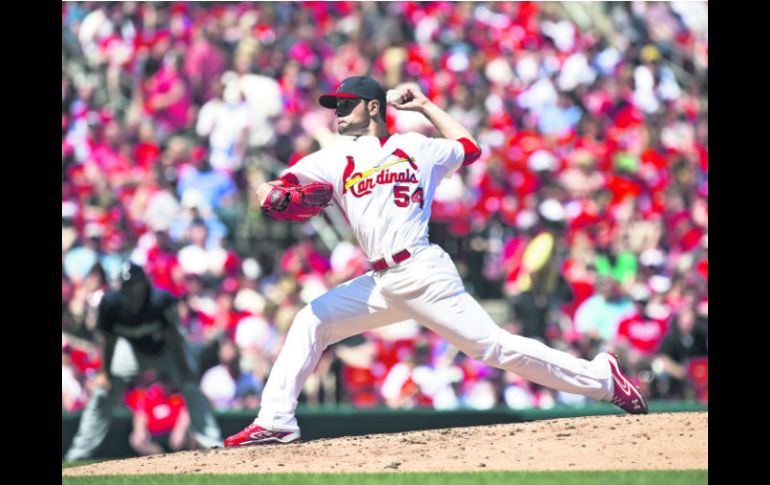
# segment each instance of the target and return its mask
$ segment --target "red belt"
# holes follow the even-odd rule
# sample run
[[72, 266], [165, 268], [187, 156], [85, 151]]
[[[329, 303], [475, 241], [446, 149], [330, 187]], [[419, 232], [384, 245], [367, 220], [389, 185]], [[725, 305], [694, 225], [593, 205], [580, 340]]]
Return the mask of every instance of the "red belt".
[[[397, 264], [408, 259], [412, 255], [408, 250], [404, 249], [392, 255], [393, 261]], [[376, 271], [382, 271], [390, 268], [385, 258], [380, 259], [375, 261], [370, 262], [372, 269]]]

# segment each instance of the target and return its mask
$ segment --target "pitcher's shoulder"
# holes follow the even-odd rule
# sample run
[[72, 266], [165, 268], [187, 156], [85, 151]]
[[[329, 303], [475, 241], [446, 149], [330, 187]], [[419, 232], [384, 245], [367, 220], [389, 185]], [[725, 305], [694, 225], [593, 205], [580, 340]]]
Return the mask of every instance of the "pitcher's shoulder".
[[398, 134], [396, 139], [394, 145], [407, 151], [416, 149], [421, 150], [424, 145], [430, 140], [430, 138], [418, 132], [409, 132], [402, 134]]
[[428, 137], [418, 132], [406, 132], [408, 133], [399, 134], [399, 141], [410, 142], [422, 142], [428, 139]]

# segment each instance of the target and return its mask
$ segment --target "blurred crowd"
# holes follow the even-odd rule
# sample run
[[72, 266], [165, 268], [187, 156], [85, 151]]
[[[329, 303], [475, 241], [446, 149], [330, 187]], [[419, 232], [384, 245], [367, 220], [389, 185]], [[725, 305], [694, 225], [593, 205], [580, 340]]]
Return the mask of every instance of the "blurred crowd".
[[[706, 2], [548, 2], [406, 2], [62, 2], [62, 401], [64, 411], [82, 410], [101, 368], [95, 331], [97, 306], [105, 290], [116, 285], [121, 262], [129, 259], [143, 266], [155, 285], [175, 294], [186, 335], [196, 349], [201, 387], [217, 409], [257, 409], [263, 384], [294, 315], [317, 295], [369, 269], [336, 207], [306, 224], [277, 223], [264, 217], [255, 204], [254, 188], [313, 151], [336, 141], [332, 111], [321, 108], [316, 100], [349, 75], [370, 74], [387, 89], [412, 82], [469, 128], [483, 147], [481, 160], [442, 181], [434, 202], [430, 236], [453, 256], [470, 292], [479, 299], [502, 302], [498, 318], [507, 329], [587, 358], [609, 348], [619, 353], [646, 395], [653, 399], [708, 400], [708, 22]], [[487, 409], [501, 404], [515, 409], [586, 404], [583, 397], [553, 392], [468, 359], [442, 339], [411, 320], [343, 341], [327, 350], [300, 398], [306, 404]], [[388, 111], [390, 130], [437, 134], [420, 114]]]

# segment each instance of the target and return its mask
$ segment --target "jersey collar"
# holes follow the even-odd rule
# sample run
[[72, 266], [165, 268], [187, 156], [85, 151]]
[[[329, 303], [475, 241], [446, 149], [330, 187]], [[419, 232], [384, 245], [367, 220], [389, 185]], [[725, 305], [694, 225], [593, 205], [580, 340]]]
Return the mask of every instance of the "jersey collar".
[[[387, 142], [392, 135], [390, 133], [383, 137], [377, 137], [381, 145], [381, 148]], [[363, 135], [359, 136], [354, 137], [354, 141], [358, 141]]]

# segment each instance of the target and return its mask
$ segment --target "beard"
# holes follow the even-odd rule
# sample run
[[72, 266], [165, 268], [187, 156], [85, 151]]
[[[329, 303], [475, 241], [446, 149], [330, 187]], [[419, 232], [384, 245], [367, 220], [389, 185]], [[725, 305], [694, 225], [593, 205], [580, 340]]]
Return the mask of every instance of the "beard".
[[367, 112], [363, 118], [355, 121], [351, 120], [345, 120], [342, 124], [338, 124], [337, 128], [340, 135], [349, 136], [357, 136], [366, 135], [371, 119]]

